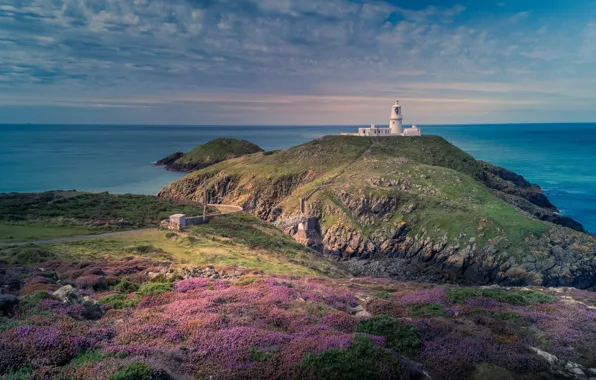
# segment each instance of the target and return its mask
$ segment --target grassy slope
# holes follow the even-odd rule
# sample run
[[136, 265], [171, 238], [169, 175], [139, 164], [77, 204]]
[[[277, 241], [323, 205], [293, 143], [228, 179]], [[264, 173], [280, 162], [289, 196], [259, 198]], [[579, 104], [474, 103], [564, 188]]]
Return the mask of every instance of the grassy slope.
[[[112, 195], [105, 193], [47, 192], [38, 194], [13, 194], [0, 197], [0, 241], [11, 237], [15, 240], [37, 240], [75, 235], [99, 233], [125, 229], [141, 228], [151, 226], [157, 226], [159, 222], [174, 213], [185, 213], [189, 215], [202, 215], [202, 207], [194, 204], [177, 204], [171, 201], [149, 196], [133, 195]], [[118, 226], [120, 220], [125, 222]]]
[[[473, 237], [479, 246], [489, 242], [511, 248], [507, 253], [520, 255], [525, 249], [525, 238], [531, 234], [537, 236], [546, 232], [551, 228], [548, 224], [528, 217], [494, 195], [471, 177], [455, 170], [416, 163], [401, 164], [398, 171], [387, 166], [390, 159], [376, 156], [376, 161], [362, 161], [356, 164], [338, 181], [339, 186], [347, 187], [348, 192], [364, 191], [371, 198], [393, 197], [399, 199], [399, 212], [393, 215], [389, 223], [395, 226], [402, 221], [406, 222], [409, 232], [415, 235], [424, 232], [435, 240], [445, 236], [466, 246]], [[383, 188], [369, 185], [366, 180], [377, 175], [387, 180], [399, 180], [407, 186], [406, 192], [391, 187]], [[387, 222], [381, 219], [376, 224], [362, 228], [368, 233], [373, 233]], [[320, 193], [319, 198], [322, 202], [337, 201], [329, 191]], [[343, 215], [353, 223], [359, 223], [347, 213]], [[415, 205], [416, 209], [412, 212], [406, 211], [411, 205]], [[508, 240], [500, 240], [504, 236]]]
[[28, 246], [12, 247], [8, 246], [0, 247], [0, 260], [15, 265], [27, 265], [48, 260], [75, 261], [95, 261], [99, 260], [114, 261], [121, 260], [126, 257], [134, 257], [139, 259], [164, 260], [179, 264], [201, 265], [236, 265], [269, 273], [285, 273], [297, 275], [325, 275], [336, 277], [344, 274], [327, 261], [297, 243], [277, 229], [251, 216], [240, 213], [222, 216], [214, 219], [208, 224], [199, 226], [187, 233], [174, 234], [161, 231], [151, 231], [113, 238], [44, 245], [40, 247]]
[[242, 156], [248, 154], [256, 153], [264, 151], [260, 147], [250, 142], [243, 140], [224, 138], [220, 138], [198, 146], [194, 149], [176, 161], [176, 165], [210, 164], [222, 161], [229, 158]]
[[[474, 237], [479, 245], [489, 242], [510, 247], [515, 251], [521, 251], [529, 234], [539, 235], [549, 230], [550, 225], [527, 216], [490, 193], [483, 184], [475, 180], [482, 175], [481, 167], [471, 156], [437, 136], [424, 136], [420, 138], [382, 138], [376, 139], [340, 136], [328, 136], [300, 146], [269, 155], [255, 155], [227, 161], [187, 176], [177, 183], [182, 184], [206, 173], [223, 171], [241, 176], [239, 186], [248, 191], [267, 186], [284, 175], [296, 175], [310, 170], [308, 183], [295, 190], [281, 202], [286, 214], [298, 213], [299, 198], [307, 194], [319, 185], [334, 180], [335, 185], [324, 191], [317, 192], [309, 203], [320, 202], [324, 205], [334, 205], [338, 215], [328, 215], [322, 222], [327, 226], [340, 222], [349, 223], [368, 233], [376, 232], [388, 223], [395, 225], [403, 220], [408, 223], [408, 229], [415, 234], [424, 231], [431, 237], [441, 237], [445, 235], [451, 240], [457, 240], [463, 232], [461, 243], [466, 243]], [[396, 213], [390, 220], [382, 219], [376, 224], [364, 226], [359, 219], [348, 213], [332, 193], [341, 186], [349, 193], [355, 194], [359, 193], [381, 197], [392, 196], [399, 199], [401, 213]], [[373, 178], [401, 180], [408, 186], [404, 192], [398, 187], [383, 187], [371, 186], [368, 181]], [[410, 204], [415, 204], [417, 209], [405, 216], [405, 211]], [[244, 198], [232, 198], [227, 201], [243, 204]]]

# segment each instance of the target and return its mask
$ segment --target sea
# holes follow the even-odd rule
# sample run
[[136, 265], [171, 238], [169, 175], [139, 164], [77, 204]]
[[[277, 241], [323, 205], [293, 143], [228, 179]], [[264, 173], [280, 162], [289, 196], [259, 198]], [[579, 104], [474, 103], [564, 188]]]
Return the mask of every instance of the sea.
[[[0, 125], [0, 192], [37, 192], [51, 190], [107, 191], [113, 193], [155, 194], [165, 186], [183, 175], [155, 167], [152, 163], [176, 151], [188, 151], [198, 145], [219, 137], [230, 137], [249, 140], [267, 150], [285, 149], [325, 135], [356, 130], [357, 126], [173, 126], [109, 125]], [[490, 162], [521, 174], [528, 180], [541, 186], [551, 200], [563, 213], [582, 223], [589, 232], [596, 233], [596, 123], [575, 124], [433, 125], [420, 125], [424, 134], [440, 135], [476, 158]]]

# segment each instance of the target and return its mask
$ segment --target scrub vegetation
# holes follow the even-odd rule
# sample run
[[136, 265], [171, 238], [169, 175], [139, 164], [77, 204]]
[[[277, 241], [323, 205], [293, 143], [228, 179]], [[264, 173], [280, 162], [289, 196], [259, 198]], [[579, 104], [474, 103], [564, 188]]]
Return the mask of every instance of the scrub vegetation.
[[151, 196], [135, 195], [114, 195], [106, 193], [85, 193], [73, 191], [52, 191], [43, 193], [27, 194], [0, 194], [0, 241], [21, 240], [42, 240], [60, 237], [109, 232], [152, 227], [157, 227], [160, 221], [175, 213], [182, 213], [194, 216], [203, 215], [203, 206], [192, 202], [176, 202]]

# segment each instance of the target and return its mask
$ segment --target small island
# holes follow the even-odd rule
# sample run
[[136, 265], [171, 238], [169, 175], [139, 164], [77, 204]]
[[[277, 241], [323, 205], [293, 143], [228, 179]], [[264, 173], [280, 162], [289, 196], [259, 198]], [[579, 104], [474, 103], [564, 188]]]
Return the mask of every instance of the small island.
[[228, 159], [239, 157], [248, 154], [258, 153], [264, 151], [260, 147], [248, 141], [229, 138], [219, 138], [198, 146], [190, 152], [186, 153], [180, 152], [176, 152], [154, 163], [159, 166], [165, 166], [167, 170], [183, 172], [189, 172], [207, 167]]

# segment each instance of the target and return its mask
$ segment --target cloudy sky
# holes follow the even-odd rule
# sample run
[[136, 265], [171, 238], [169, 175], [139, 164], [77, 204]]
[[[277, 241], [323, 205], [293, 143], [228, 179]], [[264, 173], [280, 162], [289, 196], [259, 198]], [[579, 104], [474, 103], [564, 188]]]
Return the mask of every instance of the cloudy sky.
[[596, 2], [590, 0], [259, 0], [0, 0], [0, 123], [191, 124], [387, 124], [390, 104], [397, 98], [403, 103], [406, 123], [464, 123], [596, 121]]

